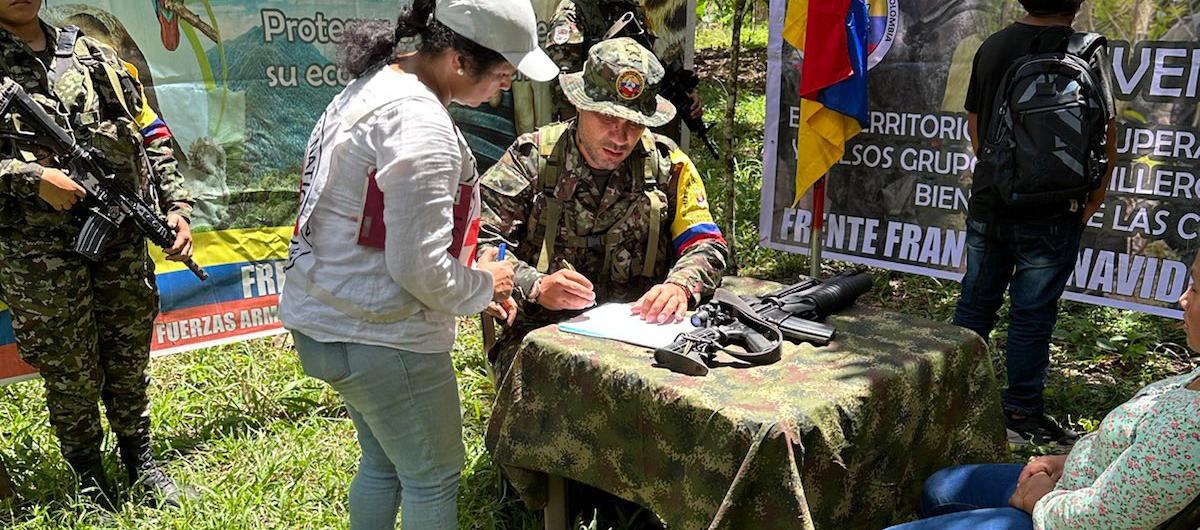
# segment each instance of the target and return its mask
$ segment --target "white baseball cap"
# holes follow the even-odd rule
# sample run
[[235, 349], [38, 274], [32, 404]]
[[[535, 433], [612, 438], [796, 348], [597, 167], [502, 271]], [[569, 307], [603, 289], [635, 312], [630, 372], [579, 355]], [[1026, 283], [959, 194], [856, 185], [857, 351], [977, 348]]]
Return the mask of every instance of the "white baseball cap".
[[436, 19], [463, 37], [501, 54], [523, 74], [536, 81], [551, 81], [559, 74], [560, 69], [538, 45], [537, 23], [531, 0], [437, 0], [434, 15]]

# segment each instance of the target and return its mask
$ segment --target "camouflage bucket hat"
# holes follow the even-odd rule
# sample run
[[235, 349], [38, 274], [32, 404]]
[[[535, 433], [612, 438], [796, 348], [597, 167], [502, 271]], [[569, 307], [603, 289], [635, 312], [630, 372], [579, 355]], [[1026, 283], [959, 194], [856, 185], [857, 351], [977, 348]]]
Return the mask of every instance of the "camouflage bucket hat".
[[670, 102], [658, 95], [659, 87], [666, 71], [654, 54], [630, 38], [618, 38], [600, 42], [590, 49], [582, 72], [561, 75], [559, 79], [565, 95], [578, 109], [597, 112], [621, 118], [650, 127], [658, 127], [666, 124], [675, 116], [676, 110]]

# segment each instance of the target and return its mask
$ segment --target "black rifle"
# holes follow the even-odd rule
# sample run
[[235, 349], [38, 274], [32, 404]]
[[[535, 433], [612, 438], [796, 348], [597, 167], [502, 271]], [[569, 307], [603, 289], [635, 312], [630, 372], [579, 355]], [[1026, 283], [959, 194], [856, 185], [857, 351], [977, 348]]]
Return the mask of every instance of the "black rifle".
[[[679, 336], [675, 343], [655, 351], [656, 364], [687, 375], [706, 375], [715, 353], [721, 351], [753, 365], [771, 364], [779, 360], [782, 342], [771, 349], [769, 335], [797, 342], [809, 342], [819, 346], [828, 344], [835, 335], [835, 328], [817, 321], [848, 307], [871, 287], [871, 279], [865, 271], [849, 271], [837, 275], [824, 282], [809, 278], [764, 296], [740, 299], [719, 288], [711, 302], [700, 307], [692, 318], [692, 323], [700, 329]], [[747, 353], [726, 349], [731, 344], [742, 346]]]
[[[717, 149], [708, 135], [709, 128], [702, 116], [693, 118], [689, 112], [693, 102], [690, 96], [698, 87], [700, 80], [693, 70], [685, 69], [681, 61], [675, 60], [665, 66], [665, 73], [658, 92], [675, 106], [678, 115], [692, 132], [696, 134], [715, 158], [720, 158]], [[630, 10], [622, 12], [623, 2], [611, 2], [609, 7], [617, 9], [622, 16], [605, 31], [600, 39], [595, 39], [590, 35], [589, 24], [584, 22], [585, 45], [584, 50], [585, 54], [596, 42], [619, 37], [631, 37], [653, 53], [655, 37], [642, 26], [644, 13], [638, 6], [629, 6]], [[588, 7], [576, 16], [601, 16], [605, 13], [592, 11]]]
[[[164, 218], [152, 210], [146, 203], [119, 180], [104, 160], [103, 154], [91, 147], [82, 146], [75, 142], [70, 133], [58, 125], [28, 94], [21, 86], [8, 78], [4, 78], [0, 91], [0, 116], [14, 111], [29, 119], [31, 124], [44, 134], [4, 131], [0, 136], [20, 142], [42, 146], [56, 154], [72, 179], [87, 192], [84, 202], [88, 212], [81, 231], [74, 244], [74, 251], [92, 261], [97, 261], [111, 240], [127, 219], [132, 219], [136, 227], [153, 243], [164, 249], [173, 246], [177, 234]], [[207, 279], [207, 273], [191, 259], [182, 262], [202, 281]]]
[[687, 126], [689, 130], [695, 133], [702, 141], [714, 158], [720, 158], [714, 143], [708, 136], [709, 126], [703, 121], [703, 117], [692, 117], [690, 113], [692, 102], [690, 94], [695, 91], [700, 81], [694, 71], [685, 69], [680, 61], [676, 60], [666, 66], [666, 72], [660, 87], [660, 93], [674, 105], [678, 114]]
[[[783, 336], [779, 328], [763, 319], [746, 301], [724, 289], [717, 289], [712, 300], [693, 316], [693, 324], [700, 327], [694, 331], [680, 335], [673, 344], [655, 350], [655, 362], [675, 372], [701, 377], [708, 373], [708, 364], [717, 351], [723, 351], [739, 359], [754, 365], [766, 365], [778, 361], [781, 355]], [[728, 345], [740, 345], [746, 352], [728, 350]]]
[[828, 344], [834, 338], [835, 328], [821, 322], [826, 316], [837, 313], [849, 307], [872, 287], [872, 280], [865, 270], [844, 271], [824, 281], [808, 278], [775, 292], [760, 297], [751, 302], [751, 306], [766, 320], [779, 327], [786, 339], [795, 342], [808, 342], [819, 346]]

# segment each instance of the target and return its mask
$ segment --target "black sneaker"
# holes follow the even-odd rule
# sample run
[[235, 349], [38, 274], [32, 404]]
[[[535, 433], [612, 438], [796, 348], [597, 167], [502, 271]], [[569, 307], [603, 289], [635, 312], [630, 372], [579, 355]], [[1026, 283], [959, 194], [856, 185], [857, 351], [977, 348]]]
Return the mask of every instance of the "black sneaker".
[[1043, 414], [1033, 415], [1018, 419], [1007, 413], [1005, 419], [1009, 442], [1021, 446], [1030, 444], [1041, 445], [1057, 444], [1064, 446], [1072, 446], [1078, 438], [1078, 434], [1072, 430], [1061, 426], [1052, 418]]

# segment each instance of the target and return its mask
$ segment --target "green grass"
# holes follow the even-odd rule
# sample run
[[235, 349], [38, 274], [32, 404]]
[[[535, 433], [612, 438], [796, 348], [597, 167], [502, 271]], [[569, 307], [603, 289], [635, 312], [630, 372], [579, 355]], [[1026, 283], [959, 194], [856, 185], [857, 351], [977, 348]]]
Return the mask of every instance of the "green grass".
[[[17, 484], [18, 500], [0, 504], [0, 526], [19, 529], [116, 528], [126, 529], [345, 528], [347, 495], [358, 454], [353, 427], [336, 395], [324, 384], [304, 376], [290, 345], [280, 337], [181, 354], [154, 361], [152, 397], [156, 448], [177, 480], [197, 486], [203, 497], [179, 510], [157, 511], [128, 504], [113, 515], [76, 502], [70, 490], [70, 477], [48, 426], [40, 383], [31, 381], [0, 388], [0, 454]], [[1195, 366], [1176, 322], [1138, 313], [1064, 302], [1053, 344], [1048, 397], [1049, 412], [1091, 430], [1105, 414], [1144, 384]], [[541, 529], [540, 514], [527, 511], [505, 486], [482, 443], [495, 392], [486, 374], [477, 325], [463, 319], [454, 356], [462, 396], [467, 459], [459, 494], [460, 527], [475, 529]], [[757, 230], [765, 95], [761, 86], [740, 87], [734, 127], [737, 249], [743, 274], [784, 280], [807, 270], [806, 258], [760, 248]], [[937, 320], [948, 320], [959, 292], [957, 283], [875, 269], [875, 288], [862, 302]], [[697, 147], [692, 155], [706, 181], [717, 222], [724, 222], [726, 179], [724, 166]], [[729, 92], [721, 80], [707, 80], [701, 88], [718, 143], [723, 146], [725, 102]], [[1002, 382], [1004, 319], [993, 338], [993, 358]], [[765, 46], [765, 26], [748, 24], [746, 35], [751, 50]], [[701, 47], [724, 46], [719, 36], [702, 26], [700, 36]], [[110, 454], [107, 464], [114, 475], [120, 470]], [[828, 271], [844, 269], [847, 263], [828, 263]]]
[[[347, 525], [347, 494], [358, 456], [353, 426], [338, 398], [324, 383], [304, 376], [285, 336], [157, 358], [152, 367], [154, 381], [151, 391], [156, 449], [177, 481], [195, 486], [202, 496], [178, 510], [155, 510], [129, 504], [113, 515], [77, 501], [70, 488], [71, 478], [49, 429], [40, 381], [27, 381], [2, 388], [0, 449], [18, 491], [18, 501], [0, 504], [0, 527], [25, 529], [110, 528], [232, 529], [237, 528], [341, 528]], [[481, 442], [495, 392], [485, 372], [476, 323], [463, 320], [463, 336], [454, 353], [462, 394], [467, 445], [467, 462], [460, 491], [460, 528], [540, 528], [538, 516], [524, 509], [513, 496], [506, 496], [498, 473]], [[109, 454], [106, 464], [114, 478], [122, 473], [114, 455]]]
[[[719, 21], [702, 22], [697, 23], [695, 50], [701, 50], [727, 48], [730, 44], [731, 39], [730, 26]], [[742, 28], [741, 40], [744, 46], [752, 48], [766, 48], [768, 40], [768, 25], [766, 21], [752, 21], [748, 16]]]

